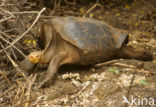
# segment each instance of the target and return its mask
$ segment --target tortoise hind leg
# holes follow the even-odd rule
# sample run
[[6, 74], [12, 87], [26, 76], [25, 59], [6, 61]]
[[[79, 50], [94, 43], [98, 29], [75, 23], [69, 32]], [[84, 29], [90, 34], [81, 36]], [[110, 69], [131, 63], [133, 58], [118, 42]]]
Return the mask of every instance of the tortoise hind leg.
[[150, 47], [146, 48], [148, 47], [142, 44], [136, 43], [138, 44], [124, 45], [118, 52], [118, 57], [120, 58], [135, 59], [146, 61], [150, 61], [153, 60], [153, 55], [152, 57], [153, 53], [152, 55], [152, 49]]

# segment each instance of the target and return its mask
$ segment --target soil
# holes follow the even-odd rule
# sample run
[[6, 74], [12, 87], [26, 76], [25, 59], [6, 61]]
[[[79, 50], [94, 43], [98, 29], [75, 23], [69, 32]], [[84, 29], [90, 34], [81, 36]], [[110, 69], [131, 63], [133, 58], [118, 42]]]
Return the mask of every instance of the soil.
[[[90, 107], [136, 107], [140, 105], [142, 107], [152, 107], [156, 106], [156, 55], [155, 57], [156, 51], [156, 0], [119, 0], [118, 2], [114, 0], [111, 1], [107, 0], [102, 1], [98, 0], [100, 5], [95, 8], [89, 13], [85, 17], [92, 17], [99, 20], [106, 22], [114, 27], [119, 29], [123, 31], [129, 32], [129, 45], [138, 48], [136, 44], [141, 45], [145, 50], [148, 49], [153, 52], [153, 60], [146, 61], [134, 59], [117, 59], [117, 62], [111, 63], [101, 67], [87, 66], [66, 65], [61, 67], [57, 75], [53, 84], [48, 87], [44, 88], [38, 88], [38, 83], [39, 85], [41, 79], [40, 75], [44, 75], [47, 67], [38, 67], [37, 71], [42, 71], [39, 73], [35, 73], [30, 75], [26, 75], [28, 79], [32, 81], [36, 74], [38, 75], [33, 85], [28, 84], [22, 76], [17, 71], [11, 64], [3, 52], [0, 57], [3, 56], [0, 61], [0, 107], [43, 107], [56, 107], [67, 106], [77, 107], [81, 106]], [[71, 15], [76, 16], [83, 16], [94, 4], [95, 6], [95, 1], [89, 2], [84, 2], [80, 0], [74, 4], [74, 2], [62, 3], [59, 8], [56, 8], [55, 11], [51, 11], [53, 7], [48, 6], [46, 1], [38, 0], [36, 1], [30, 0], [27, 5], [31, 4], [31, 8], [26, 10], [40, 10], [42, 6], [50, 7], [42, 14], [46, 15], [63, 16], [67, 16]], [[39, 48], [36, 46], [22, 42], [23, 41], [28, 39], [30, 40], [34, 40], [32, 35], [36, 33], [36, 25], [32, 30], [33, 34], [29, 34], [24, 37], [19, 43], [24, 43], [20, 45], [24, 47], [23, 53], [27, 54]], [[32, 21], [27, 21], [28, 19], [23, 17], [24, 18], [20, 20], [24, 20], [30, 23], [26, 26], [30, 26]], [[19, 57], [16, 62], [20, 64], [23, 58]], [[125, 96], [130, 104], [123, 102]], [[133, 102], [133, 98], [136, 98], [135, 102]], [[34, 15], [30, 15], [29, 17], [34, 17]], [[142, 102], [144, 98], [146, 101]], [[28, 89], [30, 85], [31, 89]], [[39, 4], [35, 5], [32, 4]]]

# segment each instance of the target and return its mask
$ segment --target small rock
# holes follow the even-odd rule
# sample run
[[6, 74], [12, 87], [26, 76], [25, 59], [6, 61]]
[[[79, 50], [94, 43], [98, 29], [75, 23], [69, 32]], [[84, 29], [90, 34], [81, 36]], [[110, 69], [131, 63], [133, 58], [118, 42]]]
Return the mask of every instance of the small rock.
[[62, 79], [70, 79], [75, 78], [76, 80], [80, 80], [80, 77], [78, 73], [74, 74], [70, 73], [71, 74], [66, 74], [62, 75]]
[[96, 71], [95, 68], [91, 68], [90, 70], [91, 72], [95, 72]]

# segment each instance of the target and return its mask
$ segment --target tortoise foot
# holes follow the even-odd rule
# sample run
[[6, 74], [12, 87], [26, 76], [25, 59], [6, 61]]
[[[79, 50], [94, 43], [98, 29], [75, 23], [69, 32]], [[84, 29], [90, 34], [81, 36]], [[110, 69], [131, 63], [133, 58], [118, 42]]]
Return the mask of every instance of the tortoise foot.
[[53, 78], [49, 77], [47, 77], [47, 72], [41, 72], [37, 75], [39, 76], [37, 77], [39, 81], [38, 82], [38, 88], [44, 88], [49, 86], [52, 85], [53, 82]]
[[39, 88], [44, 88], [49, 86], [52, 85], [53, 81], [52, 79], [47, 79], [45, 80], [39, 84]]

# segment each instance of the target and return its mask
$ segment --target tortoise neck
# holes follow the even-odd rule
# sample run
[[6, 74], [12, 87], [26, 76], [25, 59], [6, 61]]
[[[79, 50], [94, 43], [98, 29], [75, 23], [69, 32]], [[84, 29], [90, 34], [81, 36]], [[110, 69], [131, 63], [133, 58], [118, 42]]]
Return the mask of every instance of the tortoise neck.
[[47, 44], [44, 50], [43, 51], [41, 62], [48, 63], [52, 58], [55, 54], [57, 49], [58, 43], [58, 39], [59, 39], [57, 34], [55, 30], [53, 28], [49, 30], [52, 30], [48, 32], [51, 32], [49, 33], [45, 33], [45, 36], [47, 36], [51, 35], [51, 38]]

